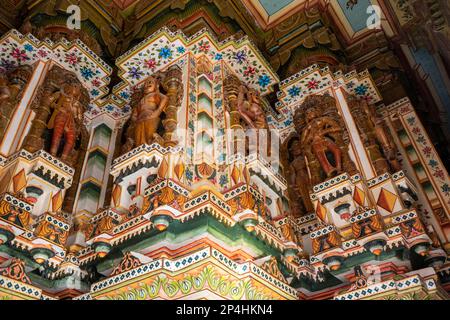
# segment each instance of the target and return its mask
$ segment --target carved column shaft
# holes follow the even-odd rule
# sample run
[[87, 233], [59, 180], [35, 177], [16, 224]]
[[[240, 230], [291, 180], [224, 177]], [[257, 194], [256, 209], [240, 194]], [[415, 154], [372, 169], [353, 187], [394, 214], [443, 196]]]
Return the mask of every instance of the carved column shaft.
[[[232, 75], [228, 75], [224, 80], [225, 96], [226, 101], [228, 105], [228, 109], [230, 116], [230, 127], [233, 131], [244, 130], [240, 122], [241, 117], [238, 108], [238, 100], [239, 88], [241, 84], [240, 80], [236, 76]], [[233, 138], [234, 149], [235, 153], [238, 149], [238, 146], [242, 141], [236, 134]]]
[[165, 131], [163, 137], [165, 141], [165, 146], [174, 146], [178, 143], [174, 140], [174, 136], [178, 121], [177, 117], [178, 109], [181, 103], [182, 91], [182, 72], [179, 66], [175, 65], [170, 67], [163, 82], [163, 87], [167, 92], [167, 96], [169, 99], [169, 103], [165, 109], [166, 119], [163, 120], [163, 124]]
[[[32, 153], [44, 148], [44, 142], [42, 138], [42, 135], [45, 130], [47, 126], [47, 122], [51, 114], [50, 105], [45, 103], [43, 104], [40, 103], [38, 107], [35, 110], [35, 117], [32, 122], [31, 128], [24, 142], [24, 148], [28, 151]], [[43, 95], [50, 94], [52, 93], [48, 90], [43, 91]]]

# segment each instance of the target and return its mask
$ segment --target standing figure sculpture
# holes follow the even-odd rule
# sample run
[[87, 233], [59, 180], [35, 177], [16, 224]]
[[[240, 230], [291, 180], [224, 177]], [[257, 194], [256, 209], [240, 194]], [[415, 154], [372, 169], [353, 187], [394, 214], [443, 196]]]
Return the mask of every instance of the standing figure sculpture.
[[155, 77], [151, 76], [144, 82], [143, 96], [137, 104], [132, 113], [130, 130], [135, 132], [129, 132], [128, 140], [127, 144], [129, 144], [128, 149], [144, 144], [150, 144], [158, 138], [157, 132], [161, 119], [161, 114], [165, 109], [169, 102], [169, 98], [165, 95], [161, 93], [159, 88], [160, 84], [159, 80]]
[[294, 192], [291, 196], [291, 201], [293, 204], [293, 212], [296, 217], [312, 212], [314, 209], [310, 199], [310, 193], [311, 185], [307, 170], [307, 168], [301, 145], [298, 140], [294, 140], [289, 150], [293, 157], [293, 159], [289, 166], [289, 178], [290, 188], [292, 188]]
[[51, 141], [50, 153], [54, 156], [57, 156], [61, 141], [64, 137], [64, 145], [61, 157], [62, 161], [67, 161], [81, 132], [80, 130], [83, 123], [83, 118], [84, 108], [80, 102], [81, 94], [81, 90], [80, 85], [73, 83], [65, 83], [61, 90], [47, 97], [50, 107], [54, 109], [52, 116], [48, 124], [48, 129], [53, 129], [53, 133]]
[[261, 102], [259, 94], [256, 90], [252, 89], [248, 89], [245, 85], [241, 85], [239, 89], [238, 102], [238, 109], [242, 117], [249, 126], [256, 129], [264, 129], [268, 127], [265, 114], [261, 105]]

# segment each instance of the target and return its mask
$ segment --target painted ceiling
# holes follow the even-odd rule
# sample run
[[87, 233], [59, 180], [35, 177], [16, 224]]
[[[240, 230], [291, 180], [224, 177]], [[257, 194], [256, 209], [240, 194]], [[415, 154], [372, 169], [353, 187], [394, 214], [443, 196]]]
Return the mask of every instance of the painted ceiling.
[[268, 15], [272, 15], [278, 12], [283, 9], [290, 4], [294, 2], [300, 2], [299, 0], [295, 1], [296, 0], [257, 0], [263, 7], [265, 11], [266, 11]]

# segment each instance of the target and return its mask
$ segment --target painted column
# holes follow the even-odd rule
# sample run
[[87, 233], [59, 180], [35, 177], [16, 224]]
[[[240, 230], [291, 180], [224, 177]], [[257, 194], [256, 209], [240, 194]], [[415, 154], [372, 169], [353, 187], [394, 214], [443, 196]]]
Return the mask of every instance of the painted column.
[[333, 93], [338, 102], [339, 109], [346, 124], [350, 137], [351, 143], [356, 152], [355, 153], [356, 159], [360, 167], [360, 169], [367, 180], [374, 178], [376, 174], [373, 168], [369, 157], [359, 134], [358, 130], [351, 113], [343, 91], [342, 87], [337, 87], [339, 88], [333, 89]]
[[241, 117], [238, 110], [238, 97], [239, 87], [241, 84], [239, 79], [235, 75], [231, 75], [231, 74], [226, 77], [224, 82], [225, 92], [225, 98], [227, 102], [228, 106], [228, 110], [230, 115], [230, 128], [234, 135], [232, 138], [233, 144], [232, 144], [234, 152], [236, 153], [241, 149], [237, 147], [242, 141], [242, 137], [238, 137], [238, 132], [244, 133], [243, 128], [240, 122]]

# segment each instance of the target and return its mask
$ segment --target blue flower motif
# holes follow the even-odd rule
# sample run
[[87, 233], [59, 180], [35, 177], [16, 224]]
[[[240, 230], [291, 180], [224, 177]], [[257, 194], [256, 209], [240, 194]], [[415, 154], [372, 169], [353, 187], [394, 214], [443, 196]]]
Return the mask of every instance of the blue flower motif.
[[35, 51], [34, 50], [33, 46], [29, 44], [25, 44], [24, 47], [24, 49], [29, 52]]
[[126, 100], [128, 100], [130, 96], [128, 93], [129, 92], [121, 92], [120, 95], [120, 97]]
[[236, 53], [234, 58], [236, 59], [239, 64], [241, 64], [246, 60], [247, 56], [245, 51], [241, 50]]
[[450, 187], [449, 185], [445, 183], [446, 184], [444, 184], [441, 186], [442, 192], [446, 193], [450, 192]]
[[216, 99], [215, 106], [217, 108], [218, 108], [222, 107], [223, 103], [221, 99], [217, 100]]
[[411, 117], [407, 118], [407, 120], [408, 124], [412, 126], [413, 125], [415, 124], [415, 117]]
[[92, 91], [91, 89], [91, 95], [93, 96], [97, 96], [101, 93], [96, 89], [93, 89]]
[[172, 57], [172, 50], [166, 46], [162, 48], [159, 51], [159, 57], [164, 59], [168, 59], [168, 58]]
[[223, 187], [228, 183], [228, 179], [227, 175], [222, 175], [221, 177], [220, 175], [219, 184]]
[[355, 93], [358, 95], [365, 95], [368, 89], [365, 85], [362, 84], [360, 85], [359, 86], [355, 88]]
[[111, 105], [107, 105], [106, 108], [108, 111], [113, 111], [114, 109], [115, 108]]
[[213, 58], [218, 61], [219, 61], [223, 59], [223, 55], [220, 53], [216, 53], [215, 57]]
[[82, 76], [87, 80], [89, 80], [94, 77], [94, 71], [93, 73], [92, 69], [86, 67], [82, 67], [80, 70]]
[[296, 86], [291, 87], [288, 91], [289, 95], [293, 97], [295, 97], [299, 95], [300, 95], [300, 88]]
[[181, 46], [180, 46], [178, 47], [177, 48], [177, 52], [182, 54], [185, 53], [185, 48]]
[[267, 87], [270, 83], [271, 80], [270, 77], [265, 74], [264, 74], [260, 76], [258, 81], [259, 85], [263, 88]]
[[438, 162], [435, 160], [430, 160], [429, 163], [429, 165], [433, 168], [437, 166], [438, 166]]
[[138, 80], [143, 76], [143, 72], [141, 71], [139, 67], [132, 67], [129, 71], [129, 73], [133, 79], [137, 79]]
[[347, 88], [350, 89], [354, 87], [355, 83], [352, 81], [347, 84]]

